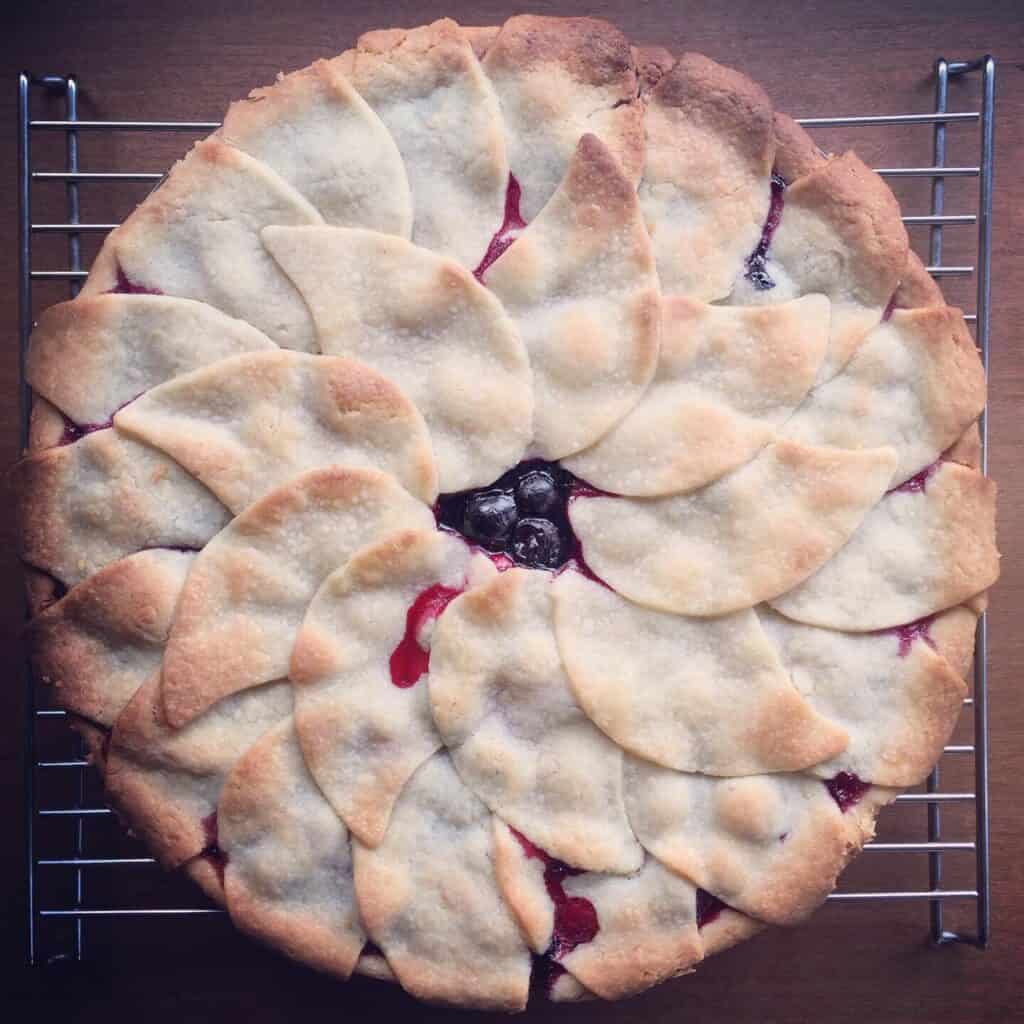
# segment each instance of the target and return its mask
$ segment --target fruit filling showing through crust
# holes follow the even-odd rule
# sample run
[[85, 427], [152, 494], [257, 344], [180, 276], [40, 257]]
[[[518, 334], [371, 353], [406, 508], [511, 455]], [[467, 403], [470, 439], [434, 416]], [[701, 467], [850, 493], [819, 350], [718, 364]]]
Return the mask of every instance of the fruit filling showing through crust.
[[899, 658], [908, 656], [915, 640], [922, 640], [933, 649], [937, 649], [930, 635], [930, 626], [934, 620], [934, 616], [927, 617], [899, 626], [894, 629], [885, 631], [897, 635], [899, 644], [898, 651]]
[[698, 888], [696, 892], [696, 914], [698, 930], [717, 919], [723, 910], [729, 909], [727, 904], [704, 889]]
[[766, 264], [768, 250], [783, 213], [786, 182], [774, 171], [771, 178], [771, 197], [769, 209], [758, 244], [753, 253], [747, 258], [745, 276], [758, 291], [766, 291], [775, 287], [775, 282], [767, 271]]
[[826, 780], [824, 784], [840, 809], [844, 813], [860, 801], [860, 800], [871, 787], [871, 782], [866, 782], [853, 773], [840, 772], [831, 779]]
[[521, 191], [519, 183], [515, 177], [510, 174], [507, 186], [504, 213], [502, 225], [492, 237], [485, 254], [473, 272], [475, 278], [482, 283], [484, 275], [489, 268], [509, 247], [526, 225], [520, 211], [520, 203]]
[[428, 670], [430, 653], [428, 648], [422, 646], [420, 640], [422, 631], [443, 612], [447, 605], [463, 591], [436, 583], [420, 593], [407, 611], [405, 631], [403, 637], [390, 656], [389, 665], [392, 684], [402, 689], [412, 687]]
[[206, 859], [213, 865], [223, 885], [224, 873], [228, 860], [228, 855], [219, 845], [218, 818], [216, 810], [209, 815], [202, 819], [201, 823], [206, 840], [206, 845], [200, 855]]
[[563, 879], [583, 874], [583, 870], [574, 868], [549, 855], [516, 830], [509, 828], [528, 858], [540, 860], [544, 867], [544, 885], [554, 906], [554, 918], [551, 943], [544, 956], [556, 962], [580, 945], [591, 941], [597, 934], [599, 926], [596, 910], [587, 898], [570, 896], [564, 891]]
[[502, 560], [530, 568], [555, 571], [569, 565], [602, 583], [584, 563], [581, 545], [568, 519], [568, 503], [579, 498], [606, 494], [579, 479], [556, 463], [530, 460], [518, 464], [493, 483], [484, 488], [441, 495], [435, 507], [435, 517], [440, 527], [454, 532], [489, 552], [499, 568], [506, 568]]
[[116, 271], [116, 286], [108, 290], [108, 294], [137, 294], [160, 295], [164, 294], [158, 289], [146, 287], [131, 281], [120, 265], [118, 265]]

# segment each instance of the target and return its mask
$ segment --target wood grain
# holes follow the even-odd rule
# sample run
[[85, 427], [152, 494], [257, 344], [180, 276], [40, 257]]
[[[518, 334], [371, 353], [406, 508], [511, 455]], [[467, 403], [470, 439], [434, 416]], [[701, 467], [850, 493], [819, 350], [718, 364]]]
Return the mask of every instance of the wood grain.
[[[530, 1016], [607, 1022], [644, 1021], [1005, 1021], [1024, 1018], [1024, 858], [1020, 779], [1024, 776], [1024, 707], [1017, 674], [1024, 665], [1024, 571], [1022, 567], [1024, 399], [1024, 266], [1020, 242], [1024, 219], [1024, 6], [1019, 2], [875, 0], [684, 4], [671, 0], [565, 3], [519, 3], [518, 9], [549, 13], [593, 13], [611, 18], [635, 40], [700, 51], [743, 69], [765, 86], [780, 108], [796, 116], [928, 110], [932, 101], [931, 66], [937, 54], [966, 59], [992, 50], [999, 63], [991, 385], [991, 472], [999, 483], [1003, 578], [993, 594], [990, 624], [993, 934], [990, 950], [927, 948], [924, 905], [828, 906], [800, 930], [771, 932], [705, 964], [697, 974], [620, 1005], [530, 1011]], [[227, 102], [276, 74], [345, 48], [360, 31], [384, 25], [416, 24], [447, 13], [468, 24], [497, 23], [513, 9], [491, 0], [349, 4], [318, 0], [186, 3], [155, 1], [10, 4], [0, 16], [0, 226], [0, 305], [4, 318], [0, 342], [0, 462], [9, 466], [17, 456], [15, 77], [18, 70], [76, 72], [83, 87], [81, 117], [218, 119]], [[34, 975], [16, 968], [23, 953], [23, 836], [20, 826], [23, 691], [17, 642], [22, 620], [20, 583], [8, 517], [4, 516], [0, 624], [8, 676], [0, 698], [0, 871], [5, 880], [10, 975], [15, 996], [46, 1010], [71, 999], [78, 1023], [120, 1019], [279, 1022], [312, 1015], [408, 1014], [418, 1020], [448, 1019], [446, 1012], [416, 1008], [399, 993], [366, 981], [344, 988], [256, 948], [221, 923], [199, 929], [194, 922], [168, 922], [157, 934], [133, 922], [96, 923], [89, 931], [91, 962], [87, 970]], [[827, 147], [853, 146], [875, 164], [930, 163], [928, 128], [819, 133]], [[84, 169], [124, 168], [131, 159], [147, 170], [164, 170], [189, 141], [92, 137], [81, 141]], [[854, 866], [849, 884], [926, 886], [924, 858], [894, 859], [867, 854]], [[89, 221], [124, 215], [128, 207], [92, 186], [83, 188], [83, 217]], [[887, 837], [917, 838], [923, 833], [923, 807], [895, 811], [883, 826]], [[974, 130], [950, 130], [950, 163], [970, 162], [977, 150]], [[63, 239], [37, 239], [36, 258], [50, 268], [64, 265]], [[927, 213], [927, 187], [918, 182], [898, 189], [906, 212]], [[971, 229], [947, 230], [949, 260], [971, 259]], [[974, 182], [949, 183], [947, 211], [971, 210]], [[37, 139], [38, 165], [59, 168], [61, 138]], [[134, 893], [142, 898], [188, 898], [179, 881], [159, 879], [159, 890]], [[40, 194], [38, 213], [60, 220], [61, 193]], [[974, 105], [977, 87], [952, 87], [953, 108]], [[969, 811], [949, 813], [950, 835], [967, 830]], [[947, 885], [964, 884], [970, 876], [950, 857]], [[63, 296], [57, 289], [38, 288], [38, 308]], [[952, 287], [951, 299], [973, 305], [969, 287]], [[953, 771], [949, 784], [970, 787], [969, 774]], [[950, 913], [951, 923], [969, 925], [966, 908]], [[916, 228], [913, 240], [923, 252], [925, 229]], [[58, 104], [39, 110], [60, 117]]]

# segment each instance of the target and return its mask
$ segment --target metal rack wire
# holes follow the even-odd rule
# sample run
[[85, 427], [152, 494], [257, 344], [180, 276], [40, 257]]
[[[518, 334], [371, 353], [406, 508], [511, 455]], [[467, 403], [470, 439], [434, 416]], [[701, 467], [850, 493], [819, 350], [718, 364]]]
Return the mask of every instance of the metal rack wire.
[[[120, 885], [104, 888], [93, 885], [93, 872], [102, 870], [151, 872], [150, 893], [170, 887], [152, 858], [136, 845], [128, 846], [116, 827], [97, 835], [97, 827], [113, 817], [93, 785], [81, 742], [67, 728], [65, 712], [45, 708], [45, 696], [28, 670], [25, 774], [27, 857], [27, 959], [41, 965], [86, 958], [86, 928], [96, 919], [139, 919], [196, 918], [192, 927], [222, 911], [202, 903], [200, 897], [156, 907], [157, 900], [126, 903]], [[935, 277], [975, 279], [975, 310], [966, 314], [987, 368], [989, 351], [991, 234], [995, 60], [989, 55], [973, 61], [936, 61], [933, 113], [807, 118], [800, 122], [811, 129], [868, 129], [917, 125], [932, 126], [931, 162], [927, 165], [877, 168], [888, 179], [923, 179], [930, 183], [929, 213], [904, 215], [904, 223], [928, 229], [927, 265]], [[63, 280], [74, 297], [87, 273], [83, 258], [83, 239], [105, 235], [116, 223], [82, 221], [80, 187], [84, 182], [110, 186], [161, 181], [161, 172], [80, 170], [79, 133], [182, 133], [201, 135], [217, 129], [217, 122], [79, 120], [79, 84], [74, 76], [23, 74], [18, 81], [19, 257], [19, 327], [22, 362], [33, 322], [33, 284]], [[897, 804], [926, 807], [923, 832], [893, 842], [878, 840], [866, 846], [868, 875], [878, 879], [877, 858], [921, 854], [927, 861], [927, 883], [918, 888], [864, 887], [836, 892], [829, 899], [837, 903], [899, 900], [928, 903], [930, 940], [936, 945], [964, 943], [984, 948], [989, 940], [990, 909], [989, 860], [987, 648], [986, 618], [982, 614], [977, 631], [972, 694], [965, 701], [962, 725], [972, 742], [950, 744], [922, 791], [900, 795]], [[943, 262], [945, 228], [976, 228], [975, 264]], [[33, 140], [45, 132], [64, 135], [64, 169], [39, 170], [33, 166]], [[963, 128], [977, 131], [977, 163], [947, 166], [948, 133]], [[33, 263], [33, 239], [65, 235], [67, 266], [43, 269]], [[32, 203], [40, 189], [64, 189], [63, 221], [35, 222]], [[978, 184], [972, 212], [945, 212], [948, 180], [971, 179]], [[954, 79], [976, 82], [977, 110], [949, 111], [949, 84]], [[974, 905], [974, 930], [949, 930], [944, 919], [945, 904], [962, 901]], [[943, 808], [973, 807], [973, 822], [958, 824], [970, 838], [947, 839], [943, 833]], [[973, 859], [973, 877], [964, 886], [943, 888], [944, 871], [951, 856]], [[973, 791], [944, 790], [940, 784], [950, 765], [963, 776], [965, 762], [972, 763]], [[63, 105], [63, 118], [46, 120], [32, 117], [33, 97]], [[22, 445], [27, 442], [30, 395], [22, 384]], [[981, 416], [982, 468], [987, 470], [987, 421]]]

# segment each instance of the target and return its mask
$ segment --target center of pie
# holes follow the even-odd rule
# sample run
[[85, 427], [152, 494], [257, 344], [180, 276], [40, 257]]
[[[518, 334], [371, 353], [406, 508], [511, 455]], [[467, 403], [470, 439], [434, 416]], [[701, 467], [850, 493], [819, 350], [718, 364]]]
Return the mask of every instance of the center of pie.
[[435, 507], [435, 516], [440, 527], [458, 533], [470, 542], [521, 566], [556, 571], [571, 561], [582, 563], [581, 548], [568, 517], [568, 504], [573, 499], [602, 493], [576, 477], [558, 463], [529, 459], [518, 464], [486, 487], [441, 495]]

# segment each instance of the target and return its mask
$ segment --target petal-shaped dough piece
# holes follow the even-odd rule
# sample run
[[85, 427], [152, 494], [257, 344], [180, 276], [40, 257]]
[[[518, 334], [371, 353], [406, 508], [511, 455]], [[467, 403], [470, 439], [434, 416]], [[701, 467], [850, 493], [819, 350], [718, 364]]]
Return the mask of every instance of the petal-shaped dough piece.
[[906, 310], [945, 306], [945, 301], [941, 290], [928, 271], [923, 261], [914, 251], [910, 249], [901, 281], [893, 297], [893, 308]]
[[710, 482], [746, 461], [775, 436], [775, 430], [805, 396], [812, 385], [827, 344], [829, 325], [829, 302], [822, 296], [808, 296], [783, 305], [759, 307], [717, 307], [679, 296], [663, 299], [661, 343], [656, 374], [637, 406], [592, 447], [563, 461], [567, 468], [596, 487], [620, 495], [648, 497], [688, 491]]
[[638, 870], [643, 855], [629, 827], [622, 801], [622, 752], [588, 720], [572, 696], [555, 641], [550, 594], [551, 574], [513, 568], [455, 599], [438, 620], [432, 640], [429, 691], [435, 721], [461, 777], [494, 812], [551, 855], [575, 867], [626, 874]]
[[789, 185], [784, 194], [784, 208], [767, 253], [766, 270], [775, 287], [760, 291], [741, 275], [737, 280], [731, 301], [743, 304], [775, 303], [808, 293], [824, 293], [832, 300], [832, 317], [829, 349], [818, 376], [825, 381], [842, 369], [869, 331], [878, 325], [906, 267], [909, 245], [897, 202], [885, 182], [852, 152], [830, 159]]
[[412, 227], [412, 200], [405, 168], [397, 147], [385, 126], [342, 74], [327, 61], [319, 60], [308, 67], [279, 78], [273, 85], [253, 90], [247, 99], [231, 103], [217, 136], [266, 164], [314, 206], [326, 223], [347, 227], [360, 227], [409, 237]]
[[237, 763], [224, 783], [217, 810], [218, 844], [226, 857], [224, 880], [227, 908], [235, 925], [247, 933], [268, 942], [300, 961], [345, 978], [352, 973], [366, 939], [356, 909], [349, 833], [317, 787], [304, 762], [292, 721], [289, 717], [256, 742]]
[[786, 114], [776, 111], [773, 118], [775, 139], [774, 171], [787, 183], [793, 182], [825, 164], [831, 158], [819, 148], [806, 130], [793, 119]]
[[842, 813], [822, 781], [804, 775], [760, 775], [718, 780], [699, 775], [679, 773], [628, 757], [625, 770], [627, 802], [631, 822], [646, 849], [674, 871], [738, 909], [770, 923], [793, 924], [807, 916], [833, 888], [839, 872], [872, 834], [877, 799], [890, 800], [895, 794], [873, 788], [862, 801]]
[[127, 555], [152, 547], [200, 548], [230, 520], [229, 513], [212, 494], [163, 452], [134, 440], [111, 428], [89, 433], [74, 443], [48, 449], [21, 460], [11, 472], [21, 557], [33, 566], [46, 571], [71, 587], [106, 565]]
[[521, 459], [529, 438], [533, 404], [529, 363], [523, 343], [500, 303], [464, 269], [447, 259], [395, 237], [357, 230], [268, 228], [263, 234], [265, 244], [300, 290], [312, 310], [323, 352], [359, 359], [396, 383], [423, 414], [433, 441], [442, 492], [450, 492], [488, 484]]
[[909, 629], [859, 634], [841, 633], [792, 622], [762, 605], [756, 612], [798, 690], [816, 711], [842, 726], [849, 734], [849, 744], [840, 754], [813, 767], [813, 774], [828, 779], [843, 771], [880, 785], [906, 787], [921, 783], [938, 760], [960, 714], [967, 686], [950, 663], [932, 648], [927, 624], [916, 634]]
[[637, 78], [629, 43], [617, 28], [607, 22], [590, 18], [562, 18], [522, 15], [507, 20], [484, 58], [484, 68], [499, 97], [508, 141], [510, 169], [522, 188], [520, 212], [527, 221], [532, 220], [548, 201], [564, 175], [582, 135], [593, 132], [604, 142], [634, 188], [643, 165], [643, 110], [637, 98]]
[[[605, 999], [622, 998], [689, 970], [703, 958], [703, 944], [697, 927], [695, 887], [648, 856], [639, 871], [626, 877], [589, 872], [562, 878], [559, 885], [567, 898], [588, 900], [596, 914], [598, 928], [593, 938], [566, 952], [556, 951], [555, 959], [591, 992]], [[494, 818], [495, 871], [504, 896], [535, 953], [542, 955], [552, 947], [555, 923], [554, 905], [546, 881], [545, 861], [530, 855], [504, 822]]]
[[158, 549], [140, 552], [110, 564], [72, 589], [68, 594], [32, 620], [25, 636], [38, 678], [54, 687], [56, 702], [72, 712], [109, 728], [139, 687], [159, 669], [178, 598], [195, 553]]
[[32, 336], [26, 360], [26, 380], [36, 393], [45, 396], [79, 426], [107, 423], [114, 412], [149, 389], [175, 377], [232, 355], [276, 347], [265, 335], [243, 321], [234, 319], [203, 303], [166, 296], [135, 294], [98, 294], [51, 306], [41, 315]]
[[140, 688], [118, 719], [112, 731], [105, 778], [108, 798], [167, 868], [176, 867], [217, 841], [215, 812], [223, 783], [233, 766], [265, 731], [292, 714], [291, 686], [285, 681], [278, 681], [231, 696], [213, 705], [206, 713], [181, 729], [171, 727], [163, 712], [159, 676], [155, 676]]
[[37, 393], [33, 393], [29, 424], [27, 452], [34, 453], [66, 442], [67, 423], [65, 418], [58, 408]]
[[985, 372], [960, 310], [943, 307], [916, 310], [897, 310], [867, 336], [841, 373], [816, 389], [785, 425], [781, 434], [803, 443], [855, 448], [893, 445], [900, 457], [893, 479], [902, 482], [933, 462], [954, 443], [984, 408], [986, 391]]
[[958, 463], [942, 462], [886, 496], [867, 516], [845, 546], [804, 583], [770, 602], [786, 616], [809, 624], [859, 632], [888, 628], [911, 622], [966, 601], [993, 584], [999, 576], [999, 557], [995, 540], [995, 482]]
[[[376, 846], [384, 836], [391, 810], [408, 778], [442, 743], [431, 718], [426, 674], [409, 687], [393, 684], [389, 660], [406, 636], [409, 612], [421, 594], [438, 585], [452, 592], [465, 590], [472, 556], [470, 548], [458, 537], [432, 530], [397, 532], [356, 552], [348, 562], [324, 581], [307, 611], [292, 651], [290, 677], [296, 685], [296, 726], [309, 768], [334, 809], [356, 836], [369, 846]], [[411, 638], [429, 646], [429, 635]], [[496, 570], [487, 558], [479, 558], [492, 573]]]
[[159, 386], [118, 412], [114, 421], [120, 430], [167, 452], [236, 514], [301, 472], [328, 465], [377, 468], [392, 474], [412, 494], [430, 505], [437, 496], [437, 479], [430, 437], [417, 409], [393, 383], [365, 365], [354, 360], [277, 350], [230, 357]]
[[493, 865], [491, 817], [485, 806], [464, 786], [445, 753], [430, 758], [412, 777], [395, 807], [383, 843], [372, 849], [353, 839], [356, 892], [360, 916], [373, 942], [380, 947], [403, 988], [420, 998], [490, 1009], [515, 1010], [525, 1008], [531, 968], [528, 950], [498, 888]]
[[405, 528], [428, 528], [434, 524], [430, 509], [404, 491], [392, 477], [376, 470], [329, 466], [300, 475], [250, 506], [210, 543], [196, 560], [179, 601], [163, 667], [163, 698], [168, 721], [179, 728], [224, 696], [286, 675], [294, 639], [308, 605], [323, 579], [364, 545], [395, 530]]
[[480, 262], [502, 221], [509, 170], [499, 102], [460, 26], [448, 18], [410, 30], [384, 30], [363, 34], [355, 48], [332, 62], [351, 82], [389, 130], [405, 163], [413, 200], [413, 242], [453, 258], [471, 270]]
[[699, 54], [686, 53], [660, 79], [648, 95], [644, 123], [646, 142], [644, 170], [639, 192], [641, 206], [652, 237], [662, 289], [667, 294], [685, 295], [708, 302], [727, 297], [747, 258], [758, 244], [771, 200], [770, 177], [775, 144], [771, 103], [762, 88], [746, 77]]
[[574, 696], [591, 720], [624, 749], [670, 768], [716, 775], [734, 775], [801, 770], [840, 753], [848, 743], [845, 731], [800, 696], [751, 609], [714, 619], [693, 619], [637, 606], [576, 571], [561, 573], [552, 586], [556, 636]]
[[829, 559], [845, 543], [886, 489], [896, 462], [895, 450], [886, 448], [858, 452], [809, 447], [780, 440], [766, 447], [755, 460], [693, 494], [650, 499], [578, 497], [570, 501], [569, 515], [590, 567], [619, 593], [646, 606], [687, 615], [712, 616], [748, 607], [791, 589]]
[[485, 282], [503, 302], [517, 326], [531, 358], [536, 402], [533, 447], [545, 459], [558, 459], [588, 447], [636, 405], [656, 369], [660, 328], [658, 285], [651, 248], [633, 185], [623, 176], [610, 152], [595, 135], [583, 136], [559, 188], [531, 224], [486, 272]]
[[83, 296], [118, 288], [121, 273], [133, 287], [204, 301], [230, 315], [249, 321], [280, 346], [304, 351], [316, 351], [313, 323], [299, 294], [266, 253], [258, 238], [259, 230], [267, 224], [294, 225], [323, 223], [316, 210], [266, 165], [213, 137], [200, 141], [120, 227], [110, 234], [82, 292]]

